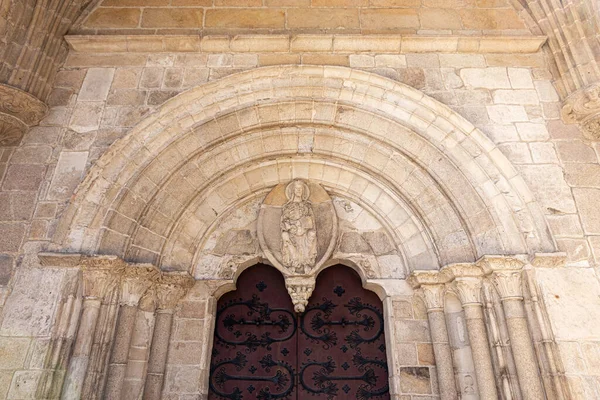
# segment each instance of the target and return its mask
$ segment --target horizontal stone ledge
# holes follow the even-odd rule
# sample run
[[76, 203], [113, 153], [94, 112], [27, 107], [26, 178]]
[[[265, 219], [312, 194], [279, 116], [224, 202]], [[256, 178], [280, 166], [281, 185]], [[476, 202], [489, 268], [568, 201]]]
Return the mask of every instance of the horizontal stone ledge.
[[547, 36], [437, 36], [415, 35], [338, 35], [316, 34], [300, 34], [298, 35], [239, 35], [235, 36], [165, 35], [72, 35], [64, 36], [72, 51], [83, 53], [122, 53], [181, 52], [208, 52], [212, 53], [235, 52], [302, 53], [311, 52], [320, 52], [346, 54], [353, 53], [383, 53], [390, 54], [439, 52], [444, 53], [536, 53], [546, 41]]

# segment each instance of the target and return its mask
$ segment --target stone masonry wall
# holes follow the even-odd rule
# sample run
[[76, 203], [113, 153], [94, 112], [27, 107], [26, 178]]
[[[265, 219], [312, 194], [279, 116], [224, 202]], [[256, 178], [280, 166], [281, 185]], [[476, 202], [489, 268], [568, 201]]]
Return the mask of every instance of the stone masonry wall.
[[348, 33], [398, 32], [407, 33], [460, 33], [471, 35], [477, 32], [487, 34], [530, 34], [529, 29], [515, 8], [506, 0], [483, 1], [468, 0], [441, 1], [437, 0], [241, 0], [103, 0], [99, 7], [94, 10], [80, 27], [75, 27], [70, 33], [117, 33], [121, 34], [182, 33], [194, 33], [200, 30], [204, 33], [261, 31], [266, 32], [303, 31], [317, 32], [332, 31]]
[[[87, 170], [109, 146], [168, 99], [189, 88], [240, 71], [275, 64], [333, 64], [366, 70], [410, 85], [448, 105], [488, 135], [518, 168], [541, 204], [559, 247], [568, 254], [568, 271], [545, 271], [539, 274], [547, 302], [550, 315], [570, 382], [584, 398], [600, 398], [599, 375], [600, 329], [576, 323], [578, 318], [597, 313], [600, 290], [597, 268], [600, 258], [600, 143], [584, 141], [576, 126], [560, 122], [560, 103], [542, 54], [391, 54], [369, 53], [352, 54], [322, 53], [279, 54], [275, 53], [213, 53], [209, 54], [159, 53], [84, 54], [72, 52], [58, 74], [49, 101], [51, 111], [38, 127], [31, 129], [19, 146], [0, 148], [0, 280], [5, 292], [8, 284], [14, 285], [14, 292], [6, 302], [0, 331], [0, 369], [10, 398], [20, 398], [21, 377], [40, 365], [28, 361], [48, 334], [58, 299], [52, 287], [58, 287], [59, 274], [28, 269], [38, 265], [36, 253], [47, 246], [55, 232], [58, 220]], [[42, 329], [26, 329], [37, 314]], [[175, 354], [171, 354], [171, 364], [182, 364]], [[571, 298], [570, 302], [560, 302], [558, 298]]]

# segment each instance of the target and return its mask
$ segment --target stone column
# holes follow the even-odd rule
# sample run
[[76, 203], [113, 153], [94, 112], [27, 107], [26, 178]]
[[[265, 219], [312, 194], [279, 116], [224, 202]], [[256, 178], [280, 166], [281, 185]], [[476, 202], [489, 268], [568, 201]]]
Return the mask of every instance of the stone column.
[[122, 288], [120, 300], [120, 308], [118, 316], [115, 336], [110, 357], [106, 387], [105, 396], [110, 399], [115, 399], [119, 398], [123, 384], [130, 345], [136, 316], [137, 306], [142, 296], [150, 286], [154, 278], [157, 278], [160, 273], [158, 269], [152, 266], [130, 266], [125, 270], [122, 282]]
[[427, 310], [429, 326], [433, 345], [440, 396], [442, 400], [453, 400], [458, 397], [456, 387], [455, 376], [453, 367], [452, 352], [449, 343], [449, 339], [444, 310], [445, 283], [450, 279], [445, 272], [428, 272], [416, 272], [411, 276], [410, 283], [415, 287], [419, 287], [422, 289]]
[[427, 311], [430, 330], [432, 340], [441, 399], [444, 400], [452, 400], [458, 398], [454, 376], [453, 364], [444, 311], [444, 285], [438, 284], [436, 285], [422, 285]]
[[121, 392], [121, 398], [134, 400], [141, 399], [143, 393], [147, 367], [154, 327], [156, 306], [156, 299], [155, 290], [152, 286], [144, 295], [140, 301], [136, 315], [135, 326], [131, 341], [123, 386]]
[[83, 299], [82, 313], [76, 340], [66, 377], [61, 398], [65, 400], [70, 399], [77, 400], [81, 398], [89, 362], [101, 305], [104, 297], [111, 294], [119, 280], [125, 264], [119, 259], [112, 257], [102, 257], [100, 258], [91, 258], [82, 260], [83, 290]]
[[468, 334], [471, 345], [476, 376], [481, 400], [497, 400], [498, 396], [493, 368], [482, 307], [481, 291], [482, 287], [482, 272], [477, 268], [471, 268], [464, 266], [453, 271], [456, 277], [455, 282], [456, 289], [464, 310]]
[[165, 371], [172, 325], [174, 309], [178, 302], [193, 284], [193, 278], [187, 274], [164, 274], [156, 286], [157, 306], [156, 316], [152, 343], [148, 365], [148, 369], [143, 397], [144, 400], [160, 400]]
[[481, 265], [486, 273], [490, 274], [490, 279], [500, 294], [505, 316], [512, 350], [516, 366], [520, 389], [524, 400], [543, 399], [545, 396], [540, 379], [539, 371], [534, 348], [528, 327], [525, 312], [522, 288], [522, 272], [524, 263], [514, 258], [491, 258], [483, 257]]

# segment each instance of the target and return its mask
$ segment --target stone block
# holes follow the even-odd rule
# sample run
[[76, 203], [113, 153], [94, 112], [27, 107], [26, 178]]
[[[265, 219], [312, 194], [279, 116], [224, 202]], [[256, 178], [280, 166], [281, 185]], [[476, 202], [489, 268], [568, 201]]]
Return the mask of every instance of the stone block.
[[383, 54], [375, 55], [375, 67], [399, 68], [404, 68], [407, 66], [406, 55]]
[[529, 118], [523, 106], [513, 105], [491, 105], [486, 107], [488, 112], [489, 117], [492, 122], [499, 124], [509, 124], [515, 122], [529, 121]]
[[521, 29], [526, 30], [527, 28], [514, 9], [510, 8], [502, 9], [468, 8], [459, 10], [462, 22], [462, 28], [469, 30], [491, 30], [500, 29], [498, 30]]
[[600, 286], [598, 282], [596, 272], [591, 268], [582, 268], [573, 267], [569, 268], [536, 268], [536, 277], [542, 289], [542, 295], [549, 314], [553, 332], [558, 341], [573, 341], [590, 340], [590, 338], [598, 338], [597, 322], [600, 318]]
[[6, 286], [9, 282], [12, 275], [12, 271], [14, 266], [14, 257], [4, 254], [0, 254], [0, 286]]
[[432, 345], [427, 343], [418, 343], [417, 346], [418, 361], [420, 365], [435, 365], [435, 359]]
[[460, 76], [467, 87], [472, 88], [499, 89], [509, 89], [511, 86], [506, 68], [496, 67], [491, 67], [489, 68], [465, 68], [460, 71]]
[[363, 30], [377, 31], [388, 30], [397, 30], [418, 29], [420, 25], [418, 14], [416, 9], [384, 8], [379, 8], [375, 9], [366, 9], [361, 11], [360, 18], [360, 25]]
[[48, 146], [23, 146], [16, 149], [11, 159], [11, 164], [44, 164], [48, 162], [51, 156], [52, 152], [52, 147]]
[[169, 352], [169, 364], [180, 365], [199, 365], [202, 359], [202, 350], [203, 346], [204, 346], [202, 342], [172, 342]]
[[457, 11], [451, 8], [421, 8], [419, 11], [420, 27], [421, 29], [444, 30], [453, 30], [462, 29], [461, 19]]
[[477, 54], [439, 54], [440, 67], [465, 68], [469, 67], [472, 68], [482, 68], [486, 67], [486, 60], [483, 55]]
[[14, 370], [23, 368], [27, 354], [31, 339], [27, 338], [11, 337], [0, 337], [0, 370], [14, 369]]
[[201, 28], [203, 20], [203, 10], [199, 8], [182, 8], [178, 9], [170, 8], [145, 8], [143, 12], [141, 26], [144, 28]]
[[497, 90], [492, 93], [494, 104], [506, 104], [529, 105], [534, 105], [539, 104], [539, 101], [537, 93], [535, 90]]
[[140, 18], [141, 12], [140, 8], [96, 8], [87, 19], [85, 24], [87, 27], [98, 28], [134, 28], [138, 26]]
[[32, 393], [35, 393], [38, 386], [42, 377], [43, 371], [25, 371], [16, 371], [13, 378], [8, 397], [10, 399], [29, 399]]
[[400, 388], [403, 393], [426, 394], [431, 394], [432, 392], [430, 371], [428, 367], [400, 367]]
[[534, 84], [532, 79], [531, 70], [524, 68], [508, 68], [508, 74], [509, 78], [512, 88], [517, 89], [534, 89]]
[[27, 164], [14, 164], [9, 166], [2, 186], [4, 190], [14, 190], [37, 191], [43, 179], [46, 170], [46, 166], [37, 164], [33, 165]]
[[521, 140], [528, 142], [533, 141], [544, 141], [549, 138], [549, 134], [547, 129], [545, 125], [543, 124], [525, 122], [523, 123], [517, 123], [515, 124]]
[[79, 101], [102, 101], [106, 100], [115, 74], [115, 68], [90, 68], [87, 72], [79, 93], [77, 99]]
[[587, 241], [584, 239], [557, 238], [556, 240], [559, 251], [567, 253], [567, 264], [570, 266], [590, 266], [591, 253]]
[[395, 321], [395, 326], [396, 340], [399, 342], [430, 342], [430, 336], [428, 324], [427, 320], [403, 320], [401, 321]]
[[206, 14], [205, 21], [205, 28], [241, 29], [262, 28], [265, 29], [283, 29], [285, 26], [285, 13], [283, 10], [271, 9], [209, 9]]
[[542, 102], [558, 102], [560, 99], [556, 90], [550, 81], [535, 81], [534, 84], [535, 88], [538, 93], [539, 97]]
[[59, 157], [57, 165], [54, 172], [54, 176], [51, 182], [47, 198], [50, 200], [65, 200], [71, 197], [71, 195], [76, 187], [82, 179], [86, 164], [88, 155], [88, 152], [62, 152]]
[[289, 9], [287, 12], [287, 29], [328, 29], [330, 30], [343, 29], [360, 28], [358, 9], [343, 9]]
[[600, 189], [590, 188], [573, 188], [573, 194], [575, 198], [575, 202], [581, 218], [585, 234], [600, 234], [600, 207], [597, 206], [600, 198]]
[[565, 171], [565, 178], [568, 184], [572, 186], [600, 188], [600, 165], [598, 164], [565, 163], [563, 167]]
[[35, 192], [0, 192], [0, 221], [23, 221], [31, 218], [37, 197]]
[[580, 141], [573, 141], [565, 142], [561, 141], [556, 143], [557, 150], [559, 158], [565, 163], [598, 163], [598, 158], [593, 148]]
[[545, 164], [547, 165], [520, 165], [518, 168], [526, 182], [541, 205], [545, 208], [548, 213], [575, 213], [576, 209], [571, 190], [564, 179], [562, 167], [555, 165]]
[[13, 292], [8, 298], [4, 307], [4, 316], [0, 330], [0, 334], [4, 336], [22, 337], [33, 336], [45, 336], [50, 334], [56, 302], [60, 295], [60, 289], [64, 271], [34, 268], [22, 268], [15, 271]]
[[558, 163], [558, 158], [553, 143], [534, 142], [529, 144], [533, 162], [541, 164], [552, 163]]
[[80, 133], [89, 132], [98, 129], [100, 122], [104, 106], [104, 102], [85, 102], [77, 104], [74, 110], [69, 124], [69, 128]]

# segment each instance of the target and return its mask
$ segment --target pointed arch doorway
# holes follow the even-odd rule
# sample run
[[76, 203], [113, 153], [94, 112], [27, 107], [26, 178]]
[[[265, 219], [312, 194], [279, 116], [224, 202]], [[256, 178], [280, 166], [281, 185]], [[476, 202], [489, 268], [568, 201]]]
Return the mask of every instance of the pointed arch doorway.
[[382, 303], [376, 294], [363, 288], [359, 275], [350, 268], [338, 265], [326, 269], [318, 275], [316, 286], [304, 313], [297, 315], [286, 289], [283, 276], [273, 267], [260, 264], [243, 271], [237, 282], [237, 290], [223, 295], [218, 302], [211, 363], [209, 399], [302, 399], [308, 397], [318, 399], [390, 399], [389, 390]]

